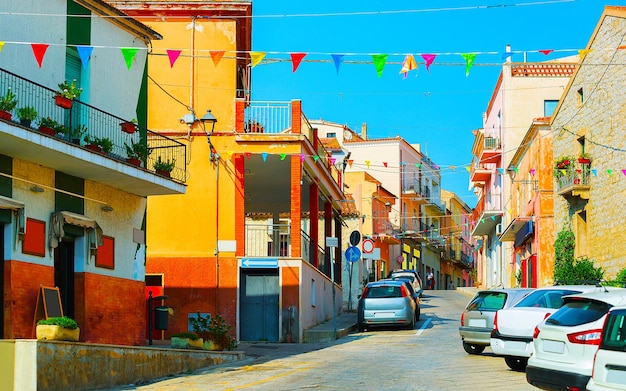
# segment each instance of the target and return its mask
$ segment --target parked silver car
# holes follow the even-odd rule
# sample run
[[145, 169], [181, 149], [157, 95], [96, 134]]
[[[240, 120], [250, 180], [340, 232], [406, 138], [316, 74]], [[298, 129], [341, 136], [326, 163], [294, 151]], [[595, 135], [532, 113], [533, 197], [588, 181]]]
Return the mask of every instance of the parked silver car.
[[412, 293], [408, 282], [404, 280], [391, 280], [390, 279], [367, 283], [365, 288], [359, 299], [357, 313], [357, 322], [358, 330], [362, 331], [371, 326], [391, 326], [393, 325], [404, 326], [410, 329], [414, 328], [416, 320], [416, 299], [419, 300], [416, 293]]
[[533, 288], [493, 288], [495, 289], [479, 290], [469, 302], [461, 315], [459, 331], [462, 341], [464, 350], [469, 354], [481, 354], [486, 347], [490, 345], [490, 336], [493, 326], [493, 322], [496, 311], [505, 308], [509, 308], [523, 298], [524, 296], [533, 291]]

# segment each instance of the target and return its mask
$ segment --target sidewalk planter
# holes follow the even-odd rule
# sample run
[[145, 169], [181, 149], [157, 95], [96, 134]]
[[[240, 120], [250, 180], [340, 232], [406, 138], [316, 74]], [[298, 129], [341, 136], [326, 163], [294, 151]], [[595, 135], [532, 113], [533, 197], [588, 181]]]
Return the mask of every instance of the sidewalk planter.
[[181, 333], [171, 337], [170, 342], [171, 347], [177, 349], [199, 349], [197, 350], [203, 349], [203, 339], [189, 333]]
[[36, 325], [36, 336], [38, 340], [55, 340], [76, 342], [79, 340], [80, 332], [80, 328], [72, 329], [65, 328], [57, 325]]
[[202, 348], [203, 350], [214, 351], [222, 351], [225, 349], [221, 345], [217, 343], [212, 340], [208, 340], [203, 343]]

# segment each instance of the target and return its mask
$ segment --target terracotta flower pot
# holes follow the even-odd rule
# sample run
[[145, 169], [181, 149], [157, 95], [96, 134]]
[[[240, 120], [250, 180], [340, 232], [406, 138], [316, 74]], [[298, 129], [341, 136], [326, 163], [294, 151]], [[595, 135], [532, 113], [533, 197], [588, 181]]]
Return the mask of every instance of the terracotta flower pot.
[[160, 170], [155, 170], [156, 174], [166, 177], [170, 178], [171, 177], [171, 173], [170, 171]]
[[56, 105], [65, 109], [70, 109], [72, 106], [73, 101], [60, 95], [56, 95], [55, 98], [55, 103]]
[[2, 110], [0, 110], [0, 119], [6, 120], [10, 121], [12, 117], [12, 116], [11, 112], [6, 111]]
[[124, 122], [120, 124], [121, 128], [122, 131], [127, 133], [132, 134], [136, 131], [136, 126], [134, 123], [130, 122]]
[[45, 126], [40, 126], [38, 130], [43, 133], [48, 135], [53, 136], [55, 135], [55, 130], [49, 127]]
[[126, 162], [127, 162], [131, 164], [139, 167], [140, 165], [141, 167], [141, 160], [136, 158], [126, 158]]
[[101, 153], [102, 151], [102, 149], [97, 145], [93, 144], [89, 144], [85, 146], [86, 148], [91, 150], [95, 152]]

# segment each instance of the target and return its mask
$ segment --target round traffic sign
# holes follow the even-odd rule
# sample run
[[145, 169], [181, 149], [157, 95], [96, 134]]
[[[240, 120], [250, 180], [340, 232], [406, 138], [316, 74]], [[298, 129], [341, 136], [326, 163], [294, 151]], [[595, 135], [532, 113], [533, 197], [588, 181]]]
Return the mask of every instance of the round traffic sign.
[[356, 246], [359, 242], [361, 238], [361, 235], [359, 231], [354, 230], [354, 231], [351, 232], [350, 237], [350, 243], [352, 246]]
[[362, 245], [363, 252], [367, 254], [371, 254], [373, 252], [374, 248], [374, 242], [370, 239], [364, 239]]
[[345, 254], [346, 260], [349, 262], [358, 262], [361, 257], [361, 252], [358, 248], [354, 246], [351, 246], [346, 249]]

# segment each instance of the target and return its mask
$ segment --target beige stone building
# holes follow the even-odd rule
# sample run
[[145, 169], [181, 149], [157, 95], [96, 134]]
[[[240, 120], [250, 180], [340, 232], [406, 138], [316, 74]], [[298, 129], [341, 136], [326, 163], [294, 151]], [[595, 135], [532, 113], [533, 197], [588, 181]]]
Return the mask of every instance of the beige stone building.
[[[555, 235], [570, 223], [576, 238], [575, 255], [589, 258], [604, 269], [606, 279], [613, 279], [618, 271], [626, 266], [626, 233], [623, 228], [626, 214], [623, 204], [626, 191], [626, 137], [624, 130], [626, 123], [626, 69], [623, 64], [626, 60], [626, 52], [623, 41], [626, 34], [626, 7], [607, 6], [602, 14], [576, 70], [570, 81], [556, 110], [551, 123], [554, 139], [553, 148], [555, 161], [568, 160], [575, 162], [558, 170], [555, 185]], [[591, 159], [591, 163], [580, 163], [577, 159], [583, 155]]]

